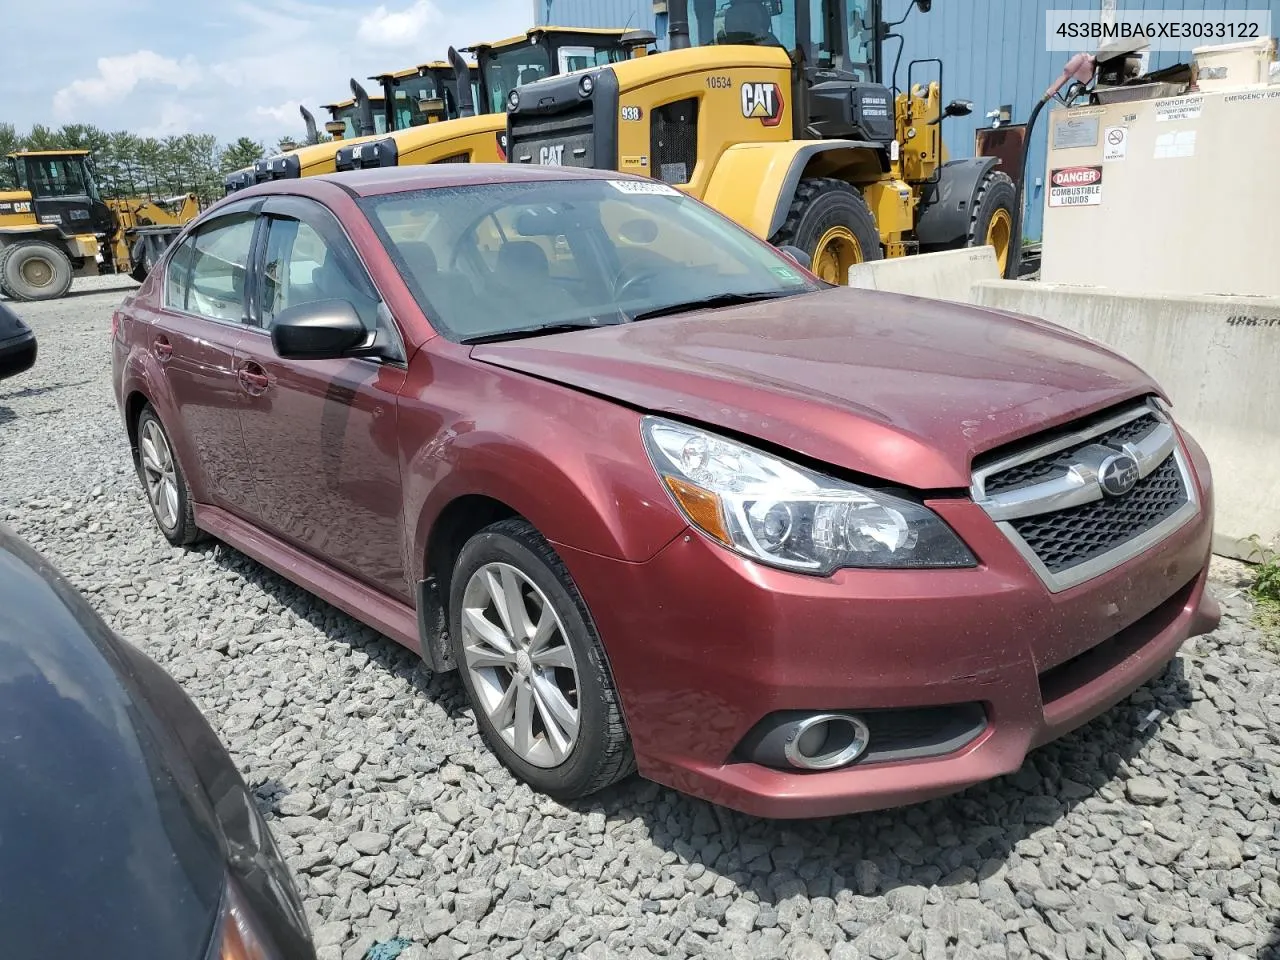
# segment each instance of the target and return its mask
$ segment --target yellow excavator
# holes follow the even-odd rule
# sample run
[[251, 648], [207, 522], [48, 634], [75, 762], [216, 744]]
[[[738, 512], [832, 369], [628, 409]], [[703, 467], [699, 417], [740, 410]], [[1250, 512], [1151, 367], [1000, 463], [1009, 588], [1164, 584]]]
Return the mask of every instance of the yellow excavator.
[[[254, 168], [235, 172], [226, 179], [227, 194], [265, 180], [316, 175], [357, 168], [448, 162], [501, 162], [505, 160], [506, 121], [503, 110], [509, 91], [520, 83], [600, 64], [614, 63], [646, 53], [655, 36], [648, 31], [537, 26], [520, 35], [463, 49], [475, 56], [479, 100], [474, 99], [471, 83], [456, 85], [457, 117], [377, 134], [372, 100], [357, 81], [351, 81], [360, 136], [306, 146], [258, 161]], [[455, 77], [470, 75], [470, 68], [459, 51], [449, 48], [449, 60]], [[438, 103], [428, 109], [438, 111]]]
[[198, 215], [201, 207], [194, 193], [162, 200], [102, 197], [87, 150], [62, 150], [58, 151], [21, 151], [7, 155], [10, 177], [19, 188], [0, 192], [0, 292], [13, 299], [31, 301], [55, 299], [66, 295], [75, 276], [122, 272], [142, 281], [155, 261], [185, 224]]
[[[689, 21], [687, 0], [669, 0], [669, 52], [516, 87], [507, 100], [509, 162], [594, 167], [649, 175], [704, 201], [773, 244], [800, 248], [820, 277], [843, 285], [853, 264], [926, 251], [985, 244], [993, 247], [1002, 270], [1010, 255], [1015, 189], [996, 158], [947, 159], [941, 136], [943, 118], [969, 114], [973, 104], [959, 99], [942, 106], [942, 61], [911, 61], [904, 89], [899, 89], [897, 63], [886, 83], [883, 44], [904, 20], [886, 24], [879, 0], [694, 0], [694, 20]], [[931, 0], [916, 0], [914, 7], [927, 14]], [[937, 78], [924, 84], [911, 82], [920, 73]]]

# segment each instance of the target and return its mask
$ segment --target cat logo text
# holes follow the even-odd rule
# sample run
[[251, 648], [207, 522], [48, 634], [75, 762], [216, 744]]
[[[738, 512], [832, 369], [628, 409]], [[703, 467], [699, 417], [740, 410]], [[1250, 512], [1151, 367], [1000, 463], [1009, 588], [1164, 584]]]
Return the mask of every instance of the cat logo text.
[[741, 103], [743, 117], [759, 119], [764, 126], [769, 127], [776, 126], [780, 123], [783, 106], [783, 97], [778, 84], [769, 82], [745, 82], [741, 89]]

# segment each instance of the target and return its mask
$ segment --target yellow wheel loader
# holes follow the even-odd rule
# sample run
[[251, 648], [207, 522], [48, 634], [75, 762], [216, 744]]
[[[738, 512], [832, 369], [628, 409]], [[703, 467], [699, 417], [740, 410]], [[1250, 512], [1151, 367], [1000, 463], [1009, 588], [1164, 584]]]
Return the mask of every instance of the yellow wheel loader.
[[[464, 48], [475, 55], [479, 99], [472, 84], [454, 85], [458, 117], [381, 134], [377, 133], [372, 102], [359, 83], [351, 81], [361, 136], [311, 145], [258, 161], [254, 168], [237, 171], [226, 178], [227, 193], [267, 180], [324, 174], [341, 170], [383, 166], [453, 162], [505, 162], [506, 119], [503, 110], [509, 91], [520, 82], [528, 82], [593, 65], [615, 63], [644, 52], [654, 39], [652, 32], [541, 26], [514, 37]], [[455, 78], [472, 72], [460, 54], [451, 47], [449, 59]]]
[[[931, 250], [991, 244], [1003, 269], [1012, 241], [1014, 184], [993, 158], [947, 160], [939, 127], [944, 117], [969, 114], [972, 104], [958, 100], [942, 107], [940, 60], [913, 61], [906, 70], [906, 90], [884, 85], [883, 43], [900, 23], [884, 23], [878, 0], [696, 0], [692, 23], [685, 0], [671, 0], [668, 8], [670, 51], [523, 85], [510, 92], [507, 103], [508, 162], [595, 167], [648, 175], [701, 199], [770, 242], [801, 249], [820, 278], [844, 285], [852, 264]], [[935, 68], [937, 80], [912, 84], [918, 70]], [[915, 7], [927, 13], [930, 0], [917, 0]]]
[[19, 189], [0, 192], [0, 291], [12, 299], [32, 301], [55, 299], [67, 294], [74, 276], [124, 272], [141, 281], [184, 224], [199, 214], [199, 202], [194, 194], [158, 201], [142, 198], [103, 198], [95, 179], [92, 162], [86, 150], [24, 151], [7, 155], [11, 178]]
[[[445, 61], [431, 61], [406, 70], [370, 77], [382, 86], [386, 130], [391, 132], [460, 117], [455, 66]], [[473, 104], [480, 101], [480, 75], [476, 63], [467, 63], [467, 78]]]

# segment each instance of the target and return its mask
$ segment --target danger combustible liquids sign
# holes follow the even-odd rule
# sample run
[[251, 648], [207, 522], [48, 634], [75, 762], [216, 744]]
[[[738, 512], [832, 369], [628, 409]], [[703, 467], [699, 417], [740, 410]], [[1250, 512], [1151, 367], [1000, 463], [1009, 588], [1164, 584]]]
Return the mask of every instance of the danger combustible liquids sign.
[[1101, 204], [1103, 171], [1101, 166], [1074, 166], [1051, 170], [1049, 192], [1049, 207], [1091, 205]]

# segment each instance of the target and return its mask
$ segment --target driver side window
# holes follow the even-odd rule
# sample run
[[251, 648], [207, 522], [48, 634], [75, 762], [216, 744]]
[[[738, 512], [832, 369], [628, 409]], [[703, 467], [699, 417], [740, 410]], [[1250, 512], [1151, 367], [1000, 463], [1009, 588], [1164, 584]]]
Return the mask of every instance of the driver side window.
[[331, 299], [344, 300], [352, 304], [367, 329], [376, 329], [379, 302], [371, 282], [353, 252], [331, 239], [327, 239], [310, 223], [289, 217], [271, 216], [267, 222], [267, 240], [262, 274], [261, 301], [262, 326], [269, 329], [282, 311], [300, 304]]

